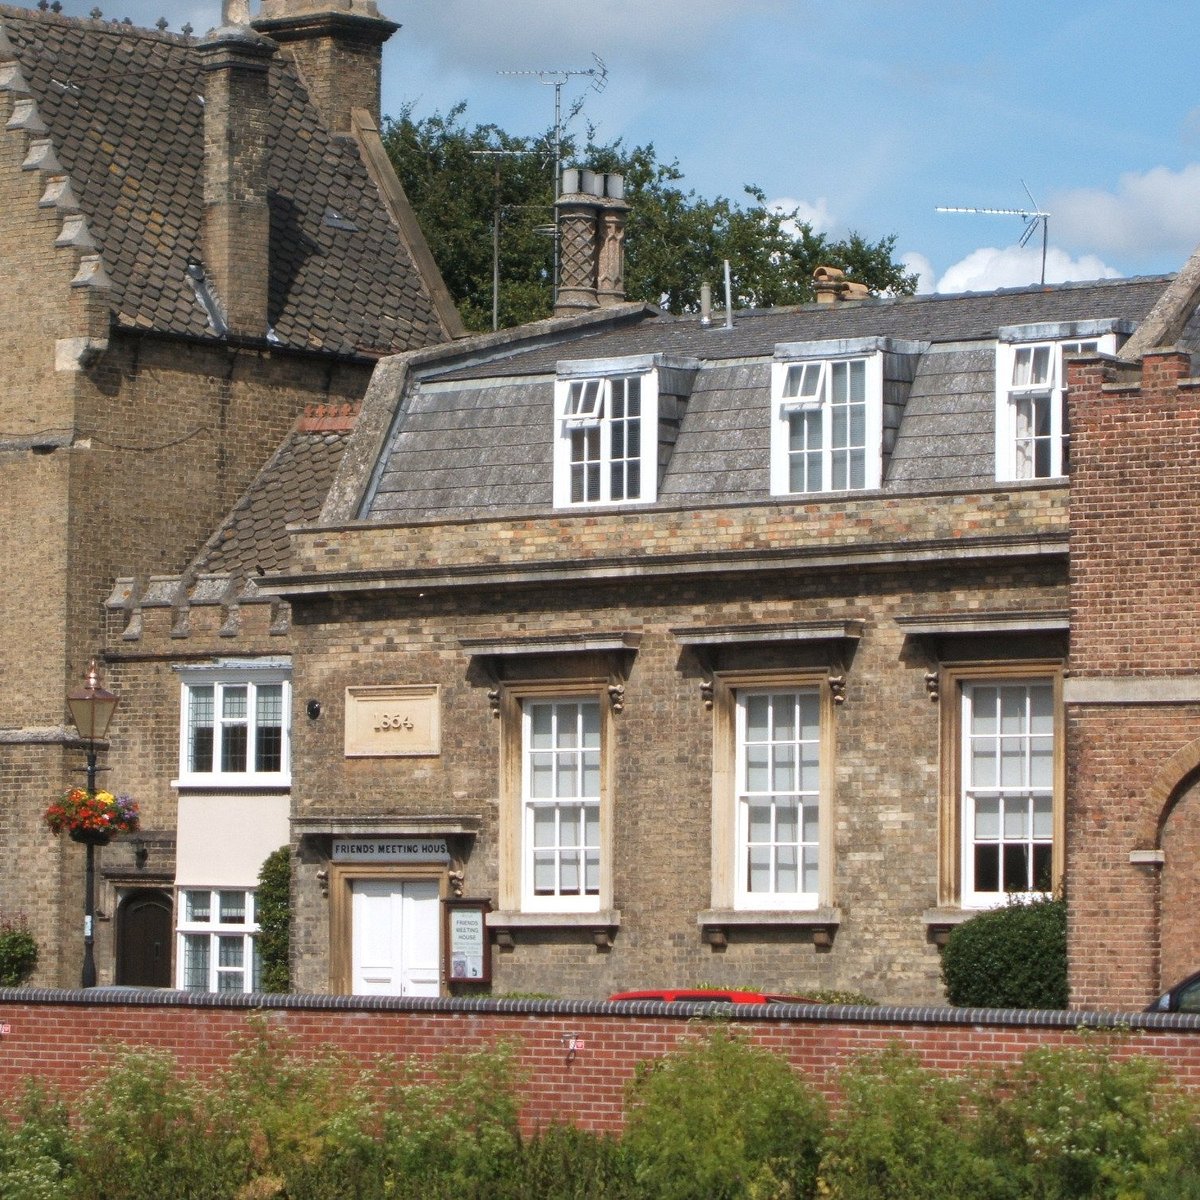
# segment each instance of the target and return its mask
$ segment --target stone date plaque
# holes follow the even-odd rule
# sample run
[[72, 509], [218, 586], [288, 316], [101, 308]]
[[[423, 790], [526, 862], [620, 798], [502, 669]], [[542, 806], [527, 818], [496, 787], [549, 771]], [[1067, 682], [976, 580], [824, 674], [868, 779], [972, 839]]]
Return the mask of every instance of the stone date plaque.
[[395, 685], [391, 686], [356, 686], [346, 688], [344, 754], [348, 757], [380, 757], [435, 756], [440, 754], [440, 716], [439, 689], [437, 685]]

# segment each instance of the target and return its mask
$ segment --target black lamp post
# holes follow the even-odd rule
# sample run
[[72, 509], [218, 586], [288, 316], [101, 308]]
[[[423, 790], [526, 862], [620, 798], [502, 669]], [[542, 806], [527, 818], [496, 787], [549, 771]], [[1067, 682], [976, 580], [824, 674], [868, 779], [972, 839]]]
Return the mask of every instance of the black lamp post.
[[[90, 797], [95, 795], [97, 767], [96, 742], [104, 737], [118, 702], [118, 697], [102, 685], [96, 661], [92, 659], [84, 676], [84, 685], [68, 692], [67, 701], [71, 716], [81, 738], [87, 745], [87, 790]], [[85, 841], [86, 851], [85, 911], [84, 926], [84, 953], [81, 984], [83, 988], [95, 987], [96, 971], [94, 955], [94, 914], [95, 906], [94, 841], [89, 839]]]

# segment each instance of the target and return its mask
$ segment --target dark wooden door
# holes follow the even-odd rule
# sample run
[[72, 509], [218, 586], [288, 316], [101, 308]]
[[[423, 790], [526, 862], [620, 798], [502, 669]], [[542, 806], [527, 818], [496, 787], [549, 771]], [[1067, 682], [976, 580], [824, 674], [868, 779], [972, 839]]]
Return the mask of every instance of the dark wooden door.
[[119, 907], [117, 917], [117, 962], [116, 983], [120, 985], [167, 988], [171, 986], [172, 901], [168, 894], [160, 890], [138, 890], [125, 897]]

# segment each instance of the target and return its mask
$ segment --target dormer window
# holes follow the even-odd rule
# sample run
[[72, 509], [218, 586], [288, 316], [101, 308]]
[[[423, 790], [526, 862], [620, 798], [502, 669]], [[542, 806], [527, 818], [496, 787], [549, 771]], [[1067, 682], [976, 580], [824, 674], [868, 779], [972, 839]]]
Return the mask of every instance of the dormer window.
[[577, 507], [653, 502], [657, 497], [659, 470], [673, 446], [698, 363], [688, 360], [657, 354], [608, 359], [559, 363], [555, 391], [554, 497], [556, 507]]
[[653, 485], [648, 489], [651, 495], [644, 495], [644, 479], [651, 472], [643, 471], [643, 419], [648, 415], [644, 409], [643, 395], [646, 378], [635, 376], [570, 381], [561, 408], [561, 438], [566, 454], [564, 503], [575, 505], [613, 503], [652, 498]]
[[772, 374], [771, 493], [783, 495], [880, 488], [884, 463], [894, 437], [912, 376], [911, 360], [921, 347], [884, 338], [857, 339], [776, 345]]
[[1066, 357], [1072, 354], [1096, 352], [1114, 353], [1118, 345], [1114, 322], [1079, 322], [1057, 326], [1026, 326], [1001, 330], [996, 359], [996, 471], [998, 480], [1017, 480], [1061, 477], [1067, 474], [1069, 442], [1066, 409]]
[[816, 492], [832, 490], [862, 489], [867, 486], [867, 365], [865, 358], [845, 361], [812, 361], [787, 366], [778, 407], [781, 420], [786, 424], [786, 453], [787, 492]]

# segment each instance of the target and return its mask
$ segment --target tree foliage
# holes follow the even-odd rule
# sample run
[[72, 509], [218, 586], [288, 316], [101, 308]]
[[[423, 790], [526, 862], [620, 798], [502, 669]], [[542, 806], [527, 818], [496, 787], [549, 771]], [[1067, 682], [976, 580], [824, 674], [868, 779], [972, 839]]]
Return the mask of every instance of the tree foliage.
[[260, 928], [259, 949], [261, 964], [261, 991], [272, 993], [287, 993], [290, 989], [290, 928], [291, 916], [290, 903], [291, 855], [289, 847], [283, 846], [269, 855], [263, 863], [259, 875], [259, 887], [256, 894], [256, 909]]
[[[684, 176], [677, 162], [660, 159], [653, 144], [629, 148], [621, 140], [599, 145], [590, 137], [584, 145], [564, 140], [563, 163], [623, 174], [628, 204], [626, 293], [629, 299], [657, 303], [676, 313], [698, 310], [701, 283], [710, 282], [719, 294], [725, 258], [731, 262], [734, 307], [789, 305], [813, 300], [812, 273], [818, 265], [836, 266], [877, 294], [912, 294], [917, 280], [894, 259], [895, 236], [872, 241], [856, 232], [834, 241], [791, 212], [773, 210], [761, 188], [747, 185], [744, 204], [719, 196], [710, 200], [680, 186]], [[499, 324], [505, 327], [548, 316], [552, 308], [553, 149], [551, 135], [513, 136], [493, 124], [467, 125], [465, 102], [444, 113], [415, 118], [411, 104], [385, 123], [384, 142], [468, 329], [490, 329], [492, 299], [493, 217], [498, 204], [501, 210]]]

